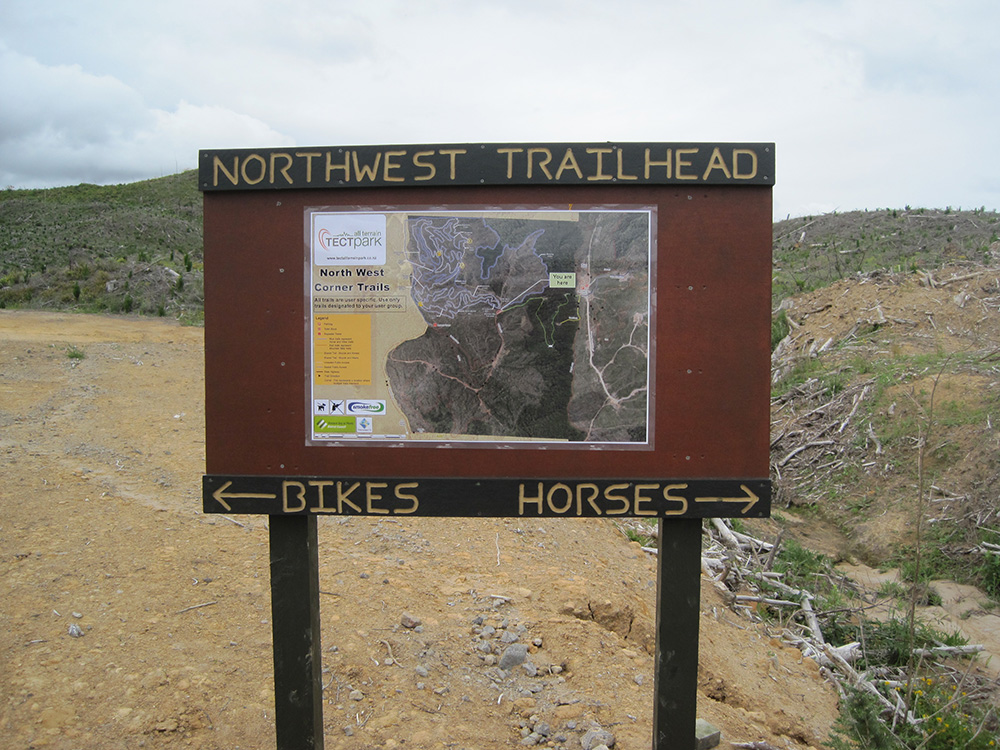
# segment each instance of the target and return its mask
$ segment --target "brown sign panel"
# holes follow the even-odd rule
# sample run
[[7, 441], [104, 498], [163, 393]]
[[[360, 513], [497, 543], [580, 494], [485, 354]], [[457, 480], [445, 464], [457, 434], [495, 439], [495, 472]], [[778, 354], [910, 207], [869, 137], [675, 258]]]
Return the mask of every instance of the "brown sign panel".
[[[328, 512], [326, 491], [350, 513], [372, 494], [372, 512], [401, 512], [419, 498], [411, 513], [434, 515], [534, 514], [520, 490], [542, 487], [540, 515], [562, 515], [568, 487], [581, 513], [639, 515], [767, 515], [772, 145], [630, 144], [591, 154], [592, 145], [454, 146], [454, 180], [441, 182], [384, 165], [429, 163], [423, 146], [203, 152], [206, 346], [206, 512]], [[380, 180], [317, 184], [322, 155], [295, 162], [297, 151], [331, 153], [350, 150], [350, 175], [373, 174]], [[657, 150], [670, 149], [671, 185], [644, 180], [646, 153], [655, 163]], [[462, 171], [460, 156], [490, 153], [504, 163], [496, 172], [482, 164], [478, 183]], [[751, 151], [759, 174], [741, 182], [749, 172]], [[719, 500], [744, 497], [744, 485], [759, 501]], [[723, 481], [715, 490], [700, 487], [701, 480]], [[450, 160], [439, 172], [452, 176]]]

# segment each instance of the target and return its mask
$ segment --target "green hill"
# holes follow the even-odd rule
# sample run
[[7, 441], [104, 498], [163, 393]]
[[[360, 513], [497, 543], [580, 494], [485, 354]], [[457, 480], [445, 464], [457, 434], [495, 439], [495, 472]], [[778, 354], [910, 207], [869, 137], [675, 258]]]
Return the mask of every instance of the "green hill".
[[202, 319], [202, 204], [194, 170], [180, 174], [131, 184], [107, 186], [86, 185], [40, 190], [7, 190], [0, 193], [0, 307], [27, 307], [41, 309], [70, 309], [86, 312], [103, 311], [175, 316], [192, 322]]

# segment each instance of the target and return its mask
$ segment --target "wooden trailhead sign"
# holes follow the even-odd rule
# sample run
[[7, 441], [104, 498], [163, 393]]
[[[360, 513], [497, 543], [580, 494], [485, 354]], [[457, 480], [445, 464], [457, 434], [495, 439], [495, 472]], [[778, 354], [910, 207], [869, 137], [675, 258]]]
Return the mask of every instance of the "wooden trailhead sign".
[[206, 385], [205, 513], [269, 514], [278, 748], [322, 747], [316, 517], [325, 515], [477, 517], [647, 517], [660, 522], [653, 747], [694, 748], [701, 519], [708, 517], [766, 517], [770, 514], [769, 443], [771, 232], [774, 144], [659, 142], [408, 145], [208, 150], [199, 154], [199, 185], [204, 194]]

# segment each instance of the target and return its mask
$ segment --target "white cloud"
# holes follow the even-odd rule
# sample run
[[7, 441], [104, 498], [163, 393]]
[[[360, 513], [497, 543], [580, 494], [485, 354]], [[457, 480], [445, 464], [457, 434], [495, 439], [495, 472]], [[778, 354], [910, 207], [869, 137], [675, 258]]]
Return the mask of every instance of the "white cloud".
[[171, 111], [146, 107], [140, 94], [113, 77], [88, 74], [77, 65], [49, 66], [0, 46], [0, 98], [5, 104], [0, 113], [0, 183], [20, 187], [46, 186], [84, 181], [117, 182], [147, 178], [195, 167], [198, 148], [231, 145], [280, 144], [290, 139], [252, 117], [215, 106], [200, 106], [181, 101]]
[[260, 0], [181, 0], [156, 4], [54, 0], [6, 0], [0, 17], [0, 182], [136, 179], [191, 166], [198, 147], [502, 141], [714, 140], [776, 141], [777, 151], [776, 215], [840, 207], [964, 204], [997, 207], [1000, 161], [991, 128], [1000, 117], [999, 53], [992, 39], [1000, 12], [993, 0], [884, 0], [655, 0], [504, 0], [365, 0], [294, 0], [281, 4]]

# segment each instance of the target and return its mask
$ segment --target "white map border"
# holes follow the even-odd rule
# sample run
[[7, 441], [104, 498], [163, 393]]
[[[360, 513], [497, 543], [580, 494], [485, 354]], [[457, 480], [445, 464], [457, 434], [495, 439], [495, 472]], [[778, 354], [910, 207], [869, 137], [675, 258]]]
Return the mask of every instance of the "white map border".
[[[306, 446], [355, 447], [362, 445], [385, 447], [456, 447], [517, 449], [654, 450], [655, 420], [655, 394], [652, 385], [655, 381], [656, 349], [656, 308], [657, 206], [645, 204], [570, 204], [564, 207], [548, 206], [466, 206], [330, 206], [304, 208], [305, 260], [304, 270], [305, 334], [305, 408]], [[403, 218], [404, 224], [409, 216], [471, 216], [490, 219], [515, 219], [537, 214], [556, 220], [557, 215], [588, 213], [642, 213], [647, 215], [648, 235], [647, 239], [646, 296], [647, 301], [646, 350], [646, 439], [641, 442], [610, 441], [574, 441], [557, 439], [464, 434], [426, 433], [393, 434], [379, 433], [330, 436], [318, 435], [313, 431], [313, 406], [315, 402], [314, 351], [314, 295], [312, 289], [317, 265], [314, 261], [313, 216], [322, 213], [380, 215]], [[405, 258], [408, 252], [408, 242], [404, 241], [401, 253]], [[387, 248], [386, 264], [392, 262], [392, 252]], [[393, 400], [391, 388], [386, 388], [387, 399]], [[375, 315], [372, 322], [373, 332], [379, 315]], [[410, 298], [411, 289], [407, 287], [406, 296]]]

